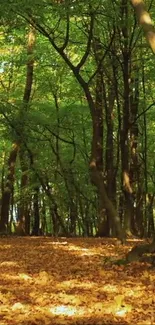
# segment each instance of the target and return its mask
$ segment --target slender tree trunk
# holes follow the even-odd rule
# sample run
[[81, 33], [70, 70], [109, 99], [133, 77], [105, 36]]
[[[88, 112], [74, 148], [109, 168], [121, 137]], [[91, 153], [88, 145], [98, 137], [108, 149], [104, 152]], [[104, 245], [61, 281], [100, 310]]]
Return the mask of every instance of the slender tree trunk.
[[132, 181], [130, 173], [129, 162], [129, 130], [130, 122], [129, 124], [130, 112], [130, 88], [129, 84], [130, 80], [130, 65], [131, 55], [129, 45], [129, 38], [127, 24], [128, 18], [129, 20], [128, 13], [128, 0], [122, 0], [121, 5], [121, 13], [123, 24], [122, 22], [121, 30], [123, 38], [122, 54], [123, 58], [123, 79], [124, 85], [123, 83], [124, 89], [123, 108], [123, 112], [122, 125], [120, 135], [121, 160], [122, 168], [122, 181], [124, 196], [125, 209], [124, 214], [124, 228], [127, 234], [130, 234], [131, 228], [131, 218], [133, 210], [133, 206], [132, 195], [133, 192], [132, 187]]
[[32, 232], [32, 235], [37, 236], [39, 235], [40, 218], [39, 203], [39, 186], [36, 186], [34, 189], [33, 205], [33, 209], [34, 221]]
[[70, 201], [70, 209], [69, 213], [70, 217], [70, 227], [69, 231], [70, 235], [75, 236], [76, 234], [76, 229], [77, 213], [77, 208], [76, 201], [75, 203], [76, 198], [74, 198], [73, 198], [71, 203]]
[[45, 197], [42, 192], [41, 207], [41, 233], [44, 234], [42, 235], [47, 234], [47, 227], [46, 212], [46, 204]]
[[145, 112], [146, 108], [146, 100], [145, 73], [145, 68], [144, 63], [143, 61], [142, 70], [142, 78], [143, 96], [143, 101], [144, 105], [143, 110], [143, 126], [142, 139], [143, 157], [143, 164], [144, 164], [143, 168], [142, 181], [144, 176], [144, 195], [143, 199], [144, 203], [144, 236], [147, 237], [148, 233], [148, 211], [147, 207], [148, 187], [148, 146], [147, 127], [147, 113]]
[[132, 230], [135, 234], [140, 236], [144, 233], [143, 224], [143, 187], [142, 172], [141, 167], [139, 162], [138, 147], [138, 140], [139, 134], [138, 123], [136, 119], [138, 114], [139, 98], [139, 73], [137, 65], [135, 66], [131, 61], [132, 70], [134, 75], [131, 79], [130, 90], [130, 125], [131, 123], [130, 130], [130, 168], [129, 172], [130, 178], [132, 183], [133, 195], [132, 201], [134, 202], [134, 207], [132, 206], [132, 213], [131, 218]]
[[22, 173], [21, 175], [20, 192], [19, 212], [18, 216], [18, 220], [16, 230], [19, 235], [28, 235], [30, 234], [30, 230], [29, 211], [29, 200], [27, 191], [28, 179], [28, 164], [26, 155], [25, 150], [25, 148], [21, 145], [19, 153], [21, 169]]
[[[97, 169], [103, 174], [104, 169], [103, 162], [103, 116], [104, 112], [103, 107], [103, 105], [105, 109], [104, 97], [106, 97], [106, 93], [105, 95], [106, 90], [104, 86], [103, 77], [104, 70], [103, 69], [103, 62], [101, 65], [100, 63], [102, 56], [103, 49], [102, 47], [100, 38], [96, 37], [95, 36], [93, 43], [94, 52], [97, 68], [99, 65], [98, 71], [96, 77], [95, 98], [94, 121], [95, 119], [95, 138], [96, 136], [95, 142], [97, 154]], [[98, 227], [97, 236], [109, 236], [110, 231], [108, 211], [106, 211], [101, 194], [98, 187], [97, 186], [98, 194]]]
[[57, 236], [61, 233], [61, 234], [63, 233], [62, 228], [60, 231], [60, 223], [58, 219], [57, 212], [57, 206], [52, 204], [51, 203], [50, 201], [49, 210], [50, 208], [50, 213], [52, 224], [52, 235]]
[[[106, 187], [108, 196], [111, 200], [115, 207], [116, 207], [116, 166], [114, 166], [114, 142], [113, 144], [114, 138], [113, 133], [114, 127], [113, 129], [114, 120], [113, 111], [115, 98], [115, 94], [114, 83], [109, 82], [107, 92], [105, 88], [104, 95], [104, 102], [106, 114], [106, 124], [107, 128], [106, 141], [105, 170], [106, 174]], [[115, 228], [113, 224], [109, 224], [109, 233], [113, 236], [115, 236]], [[111, 65], [113, 65], [113, 61], [112, 63], [110, 58]], [[110, 219], [108, 215], [108, 217], [108, 222]]]
[[[20, 232], [23, 234], [28, 234], [27, 232], [29, 228], [29, 221], [28, 202], [27, 197], [24, 193], [28, 184], [28, 164], [27, 153], [23, 144], [23, 141], [25, 129], [25, 118], [21, 126], [20, 135], [21, 139], [20, 140], [20, 160], [22, 173], [21, 180], [21, 193], [20, 208], [19, 213], [18, 228], [18, 232], [22, 231]], [[21, 120], [26, 117], [27, 112], [32, 90], [33, 81], [34, 61], [33, 55], [35, 43], [35, 32], [33, 28], [30, 28], [29, 35], [28, 33], [27, 53], [28, 59], [27, 63], [26, 80], [23, 99], [23, 106], [20, 114], [24, 116], [23, 117], [21, 116]]]
[[155, 236], [155, 225], [153, 211], [153, 206], [154, 202], [155, 194], [151, 195], [152, 194], [148, 194], [147, 199], [147, 210], [148, 224], [147, 235], [148, 237], [152, 237]]

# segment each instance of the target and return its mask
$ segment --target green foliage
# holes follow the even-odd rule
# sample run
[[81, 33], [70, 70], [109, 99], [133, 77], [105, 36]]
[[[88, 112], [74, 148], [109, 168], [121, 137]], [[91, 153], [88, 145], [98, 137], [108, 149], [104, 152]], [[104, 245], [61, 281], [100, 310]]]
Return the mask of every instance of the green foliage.
[[[17, 142], [23, 145], [23, 159], [26, 163], [24, 167], [28, 177], [28, 182], [24, 191], [27, 204], [32, 205], [36, 184], [40, 184], [40, 202], [45, 200], [48, 228], [52, 227], [50, 223], [49, 197], [46, 197], [49, 183], [53, 199], [52, 204], [56, 203], [59, 212], [66, 225], [70, 215], [71, 204], [75, 203], [77, 210], [76, 228], [78, 220], [83, 224], [87, 218], [95, 223], [97, 219], [98, 201], [96, 197], [96, 191], [90, 180], [89, 168], [92, 146], [92, 113], [89, 108], [89, 104], [82, 87], [81, 79], [87, 85], [93, 100], [96, 104], [97, 80], [98, 74], [102, 69], [102, 102], [104, 131], [103, 138], [103, 152], [104, 156], [103, 171], [105, 183], [108, 189], [108, 175], [107, 148], [108, 126], [112, 125], [112, 146], [114, 171], [116, 178], [116, 193], [120, 193], [122, 189], [121, 140], [121, 133], [125, 123], [125, 112], [124, 107], [126, 100], [125, 59], [128, 58], [129, 113], [127, 129], [128, 135], [127, 142], [129, 153], [129, 170], [132, 164], [131, 153], [131, 129], [134, 124], [138, 123], [137, 154], [140, 171], [136, 180], [133, 180], [133, 192], [141, 188], [141, 193], [149, 192], [154, 193], [155, 188], [154, 131], [154, 106], [145, 112], [154, 100], [154, 89], [155, 79], [153, 59], [138, 28], [132, 7], [127, 4], [127, 12], [118, 1], [103, 1], [99, 0], [79, 1], [70, 0], [66, 1], [26, 0], [7, 1], [1, 0], [0, 5], [0, 44], [1, 48], [0, 77], [1, 92], [0, 97], [0, 147], [1, 157], [5, 152], [8, 159], [12, 143]], [[27, 71], [27, 65], [30, 59], [34, 60], [33, 82], [30, 102], [25, 107], [23, 100]], [[22, 163], [18, 156], [16, 167], [14, 200], [16, 207], [21, 199], [21, 179], [24, 173]], [[36, 31], [36, 43], [32, 54], [28, 58], [27, 49], [27, 38], [31, 23]], [[131, 113], [132, 99], [134, 106], [138, 92], [138, 109], [133, 122]], [[115, 199], [116, 207], [120, 203], [118, 194]], [[5, 175], [7, 175], [7, 163], [5, 162]], [[136, 83], [138, 79], [138, 90], [136, 94]], [[99, 49], [94, 48], [98, 41]], [[155, 16], [154, 8], [151, 15]], [[1, 175], [4, 170], [1, 165]], [[92, 18], [93, 25], [91, 30]]]

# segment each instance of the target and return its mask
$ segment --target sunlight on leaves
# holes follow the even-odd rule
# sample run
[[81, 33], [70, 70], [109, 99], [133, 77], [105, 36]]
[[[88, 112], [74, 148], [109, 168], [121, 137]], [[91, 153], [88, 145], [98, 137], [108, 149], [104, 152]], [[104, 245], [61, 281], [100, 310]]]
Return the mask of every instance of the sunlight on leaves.
[[19, 303], [15, 303], [12, 307], [12, 310], [15, 311], [20, 309], [20, 311], [24, 310], [25, 308], [25, 307], [22, 303], [18, 302]]
[[17, 262], [9, 261], [5, 261], [1, 263], [0, 266], [9, 266], [7, 267], [14, 266], [18, 266]]
[[103, 290], [106, 292], [116, 292], [114, 293], [118, 292], [118, 290], [117, 286], [108, 284], [106, 286], [105, 284]]
[[7, 244], [2, 244], [4, 245], [0, 245], [0, 249], [2, 249], [2, 250], [11, 248], [11, 245]]
[[59, 245], [61, 246], [62, 245], [67, 245], [68, 244], [67, 241], [61, 242], [57, 241], [59, 242], [55, 242], [47, 243], [49, 245], [53, 244], [51, 245], [57, 245], [55, 246]]
[[[60, 306], [53, 307], [49, 309], [52, 314], [59, 315], [73, 316], [74, 315], [77, 313], [77, 308], [69, 306], [62, 305]], [[81, 316], [83, 313], [83, 312], [81, 309], [80, 312]], [[78, 313], [79, 315], [79, 311], [78, 309]]]
[[128, 312], [127, 311], [126, 309], [121, 309], [123, 310], [118, 310], [115, 314], [119, 316], [126, 316], [124, 315]]
[[31, 278], [29, 275], [22, 273], [20, 275], [19, 273], [19, 278], [25, 280], [25, 281], [30, 280], [32, 280], [32, 276]]

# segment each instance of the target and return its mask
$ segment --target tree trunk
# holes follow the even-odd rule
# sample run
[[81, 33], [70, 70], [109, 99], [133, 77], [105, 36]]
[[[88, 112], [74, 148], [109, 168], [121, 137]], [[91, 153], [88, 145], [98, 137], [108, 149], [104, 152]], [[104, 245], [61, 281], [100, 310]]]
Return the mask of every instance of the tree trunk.
[[[141, 167], [139, 162], [138, 149], [138, 140], [139, 132], [137, 120], [136, 120], [138, 115], [139, 95], [139, 76], [138, 67], [131, 63], [134, 75], [131, 79], [130, 90], [131, 88], [130, 95], [130, 125], [131, 123], [130, 130], [130, 171], [129, 171], [131, 182], [132, 180], [133, 197], [134, 207], [133, 212], [131, 217], [131, 224], [134, 225], [130, 227], [132, 228], [134, 234], [142, 236], [144, 232], [143, 225], [143, 186], [142, 184], [143, 182], [141, 174]], [[134, 220], [132, 220], [133, 217]]]
[[9, 215], [10, 201], [13, 189], [14, 180], [15, 166], [17, 155], [19, 148], [18, 144], [16, 142], [14, 145], [13, 143], [12, 149], [9, 156], [8, 163], [8, 167], [6, 181], [4, 186], [4, 190], [2, 194], [1, 211], [0, 230], [0, 232], [7, 232], [8, 229]]
[[57, 206], [53, 206], [53, 203], [52, 205], [50, 201], [50, 211], [52, 222], [52, 235], [57, 236], [60, 234], [58, 233], [62, 233], [62, 230], [60, 230], [60, 225], [57, 215]]
[[155, 226], [154, 221], [153, 210], [153, 206], [154, 202], [155, 194], [151, 195], [152, 194], [148, 194], [147, 197], [147, 213], [148, 225], [146, 234], [148, 237], [152, 237], [155, 236]]
[[43, 235], [48, 233], [47, 227], [46, 212], [46, 204], [44, 192], [42, 192], [41, 205], [41, 212], [40, 210], [41, 218], [41, 232]]
[[[95, 98], [95, 102], [94, 113], [93, 115], [95, 127], [94, 132], [95, 139], [93, 139], [94, 143], [96, 147], [97, 167], [98, 171], [102, 173], [103, 174], [104, 167], [103, 164], [103, 116], [104, 112], [103, 107], [105, 108], [104, 101], [104, 97], [106, 97], [105, 93], [106, 91], [104, 86], [103, 77], [103, 62], [101, 65], [100, 63], [102, 56], [103, 49], [102, 46], [100, 38], [94, 36], [93, 45], [95, 58], [98, 69], [96, 76]], [[108, 211], [106, 211], [105, 206], [104, 207], [102, 196], [99, 189], [99, 186], [97, 186], [98, 196], [98, 227], [97, 236], [103, 237], [105, 236], [109, 236], [110, 232], [109, 221]]]
[[[131, 0], [131, 2], [134, 8], [139, 22], [142, 27], [145, 34], [147, 40], [153, 52], [154, 54], [155, 52], [155, 29], [153, 25], [153, 23], [148, 12], [146, 11], [144, 2], [141, 0]], [[135, 261], [140, 260], [141, 257], [145, 254], [154, 254], [155, 252], [155, 234], [153, 234], [153, 240], [151, 244], [141, 245], [133, 247], [133, 249], [127, 254], [126, 259], [127, 262]]]
[[131, 2], [135, 10], [136, 15], [139, 23], [142, 27], [146, 38], [154, 54], [155, 54], [155, 28], [153, 22], [149, 13], [147, 12], [144, 1], [140, 0], [131, 0]]
[[[106, 184], [107, 194], [110, 199], [115, 207], [116, 207], [116, 175], [117, 169], [116, 171], [116, 166], [114, 166], [114, 142], [113, 144], [114, 138], [113, 134], [114, 128], [113, 129], [114, 119], [113, 112], [115, 97], [115, 93], [114, 84], [112, 83], [108, 83], [107, 96], [106, 95], [106, 90], [105, 88], [104, 95], [104, 102], [106, 114], [106, 124], [107, 128], [106, 143], [106, 159], [105, 166], [106, 180]], [[110, 221], [109, 224], [109, 235], [115, 236], [115, 232], [114, 225], [110, 225]], [[114, 62], [111, 62], [113, 59], [111, 60], [110, 58], [110, 62], [112, 66]], [[107, 215], [108, 219], [109, 222], [110, 220], [109, 215]]]
[[96, 166], [94, 166], [94, 161], [92, 166], [91, 164], [91, 173], [92, 181], [97, 187], [102, 196], [103, 205], [104, 207], [108, 212], [109, 213], [112, 224], [115, 226], [116, 232], [116, 236], [123, 242], [125, 237], [124, 232], [122, 229], [119, 217], [115, 208], [110, 199], [108, 198], [105, 187], [102, 173], [97, 170]]
[[121, 9], [122, 22], [121, 29], [122, 36], [123, 40], [122, 50], [123, 62], [123, 79], [124, 85], [123, 83], [124, 88], [123, 109], [123, 116], [121, 129], [120, 136], [121, 160], [122, 168], [122, 183], [123, 187], [125, 208], [124, 215], [124, 228], [127, 234], [130, 234], [131, 228], [131, 218], [133, 210], [132, 192], [133, 192], [131, 185], [132, 181], [129, 168], [129, 134], [130, 100], [130, 89], [129, 85], [130, 79], [130, 65], [131, 55], [129, 45], [129, 32], [127, 26], [127, 22], [129, 18], [128, 15], [128, 0], [122, 0], [120, 9]]
[[39, 203], [39, 186], [36, 186], [34, 189], [33, 205], [33, 209], [34, 221], [32, 232], [32, 235], [37, 236], [39, 235], [40, 218]]
[[19, 151], [20, 162], [22, 174], [21, 176], [20, 193], [19, 211], [18, 216], [18, 220], [16, 230], [19, 235], [29, 235], [30, 233], [30, 225], [29, 214], [29, 210], [28, 205], [29, 207], [29, 202], [27, 190], [28, 182], [28, 167], [27, 156], [25, 150], [25, 149], [22, 144]]

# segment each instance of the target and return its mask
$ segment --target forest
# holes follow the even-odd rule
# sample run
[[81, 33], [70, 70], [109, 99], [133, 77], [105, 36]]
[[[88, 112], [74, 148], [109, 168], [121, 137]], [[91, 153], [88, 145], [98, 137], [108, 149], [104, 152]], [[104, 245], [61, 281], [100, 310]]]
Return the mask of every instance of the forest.
[[102, 0], [77, 1], [73, 0], [55, 1], [22, 1], [22, 6], [17, 0], [13, 3], [1, 1], [1, 30], [0, 34], [1, 50], [0, 83], [1, 87], [0, 108], [1, 158], [0, 171], [1, 178], [0, 223], [0, 234], [72, 236], [118, 237], [122, 243], [128, 236], [147, 237], [152, 238], [154, 234], [155, 168], [154, 150], [154, 87], [155, 77], [153, 69], [155, 46], [155, 31], [153, 25], [154, 12], [153, 1], [147, 3], [147, 9], [143, 1], [106, 1]]
[[[107, 247], [106, 258], [116, 268], [130, 268], [130, 262], [141, 263], [142, 268], [151, 263], [152, 269], [155, 264], [155, 122], [154, 116], [155, 96], [154, 92], [155, 80], [154, 66], [155, 44], [155, 0], [14, 0], [0, 0], [0, 175], [0, 241], [6, 254], [8, 247], [16, 246], [16, 240], [25, 252], [31, 246], [49, 244], [51, 240], [61, 246], [64, 238], [69, 251], [72, 244], [99, 250], [99, 256], [101, 245]], [[55, 324], [48, 320], [23, 322], [19, 319], [20, 324]], [[116, 261], [111, 260], [111, 246], [115, 251]], [[110, 324], [121, 324], [120, 320], [112, 319]], [[43, 276], [46, 285], [48, 281], [47, 269]], [[17, 324], [10, 319], [3, 324]], [[144, 270], [143, 279], [150, 277]], [[93, 324], [104, 324], [99, 320], [95, 320]], [[15, 306], [14, 310], [21, 310], [22, 306]], [[104, 271], [99, 270], [101, 277]]]

